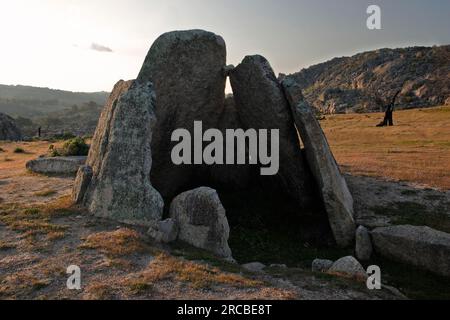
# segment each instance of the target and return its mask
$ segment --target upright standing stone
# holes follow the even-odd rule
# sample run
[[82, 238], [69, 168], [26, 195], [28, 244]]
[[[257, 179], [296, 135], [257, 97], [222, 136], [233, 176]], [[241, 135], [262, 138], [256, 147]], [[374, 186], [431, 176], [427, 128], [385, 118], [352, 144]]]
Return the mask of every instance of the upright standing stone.
[[154, 113], [154, 93], [150, 82], [128, 81], [130, 82], [118, 81], [101, 115], [87, 161], [87, 166], [79, 170], [73, 193], [74, 200], [88, 207], [90, 212], [100, 217], [110, 218], [121, 222], [140, 225], [152, 225], [162, 217], [164, 203], [161, 196], [152, 186], [150, 182], [150, 174], [152, 163], [151, 143], [152, 137], [152, 130], [156, 120]]
[[312, 198], [312, 191], [310, 187], [313, 182], [309, 177], [301, 151], [300, 142], [293, 121], [290, 109], [281, 87], [268, 61], [262, 56], [256, 55], [247, 57], [229, 74], [239, 117], [245, 129], [279, 129], [279, 147], [280, 167], [275, 179], [266, 178], [266, 181], [274, 182], [285, 192], [298, 202], [300, 207], [305, 207]]
[[287, 97], [291, 106], [295, 122], [305, 147], [306, 156], [310, 167], [320, 190], [329, 219], [330, 224], [336, 241], [339, 246], [346, 247], [352, 245], [355, 235], [355, 228], [353, 203], [353, 199], [343, 176], [342, 175], [328, 144], [326, 137], [310, 106], [305, 101], [296, 83], [290, 79], [285, 79], [282, 83]]
[[224, 105], [226, 75], [223, 70], [226, 65], [226, 48], [224, 40], [219, 36], [212, 33], [200, 30], [166, 32], [156, 40], [150, 49], [138, 77], [139, 81], [151, 81], [154, 85], [156, 96], [156, 113], [157, 121], [152, 142], [152, 149], [154, 162], [151, 175], [153, 185], [160, 191], [164, 198], [172, 198], [192, 181], [203, 178], [206, 174], [198, 166], [190, 165], [174, 165], [171, 159], [171, 150], [178, 142], [171, 142], [171, 136], [174, 130], [182, 128], [189, 130], [193, 137], [193, 131], [194, 121], [202, 121], [204, 130], [211, 128], [216, 128]]

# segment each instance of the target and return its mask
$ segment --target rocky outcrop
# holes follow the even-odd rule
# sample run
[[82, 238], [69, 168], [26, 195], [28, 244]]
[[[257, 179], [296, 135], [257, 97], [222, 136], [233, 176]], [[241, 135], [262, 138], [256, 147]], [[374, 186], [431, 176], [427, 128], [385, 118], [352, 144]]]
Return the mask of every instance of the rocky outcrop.
[[171, 150], [177, 142], [170, 142], [173, 130], [183, 128], [189, 130], [192, 136], [194, 121], [202, 121], [204, 130], [217, 127], [219, 117], [222, 112], [224, 105], [226, 76], [223, 71], [226, 64], [226, 48], [224, 40], [219, 36], [212, 33], [200, 30], [168, 32], [162, 35], [152, 44], [138, 77], [138, 81], [149, 81], [153, 83], [156, 95], [156, 116], [158, 120], [153, 131], [152, 149], [154, 161], [151, 176], [153, 185], [157, 188], [164, 198], [171, 199], [189, 185], [191, 181], [201, 181], [206, 175], [207, 168], [190, 165], [174, 165], [171, 159]]
[[382, 49], [358, 54], [351, 57], [336, 58], [330, 61], [310, 67], [286, 77], [300, 84], [300, 89], [304, 92], [306, 101], [318, 111], [324, 113], [378, 112], [383, 110], [383, 106], [390, 103], [397, 90], [401, 90], [397, 103], [396, 109], [408, 109], [418, 107], [427, 107], [441, 105], [450, 97], [450, 79], [448, 72], [450, 65], [450, 45], [445, 46], [423, 47], [417, 47], [398, 49]]
[[0, 113], [0, 140], [18, 141], [22, 140], [22, 135], [20, 130], [17, 126], [14, 119], [6, 114]]
[[375, 250], [379, 255], [418, 267], [443, 276], [450, 277], [450, 234], [435, 230], [428, 227], [423, 227], [405, 225], [403, 226], [396, 226], [377, 228], [371, 233]]
[[33, 160], [27, 161], [26, 166], [27, 170], [35, 173], [44, 174], [67, 175], [76, 174], [78, 170], [86, 161], [86, 157], [82, 156], [76, 156], [72, 157], [58, 157], [44, 158], [40, 158]]
[[367, 274], [362, 266], [355, 258], [351, 256], [346, 257], [342, 258], [333, 263], [333, 264], [327, 272], [327, 273], [332, 274], [344, 276], [357, 279], [362, 280], [367, 278]]
[[373, 249], [371, 238], [369, 232], [365, 227], [361, 226], [360, 225], [356, 231], [356, 245], [355, 250], [356, 256], [359, 260], [364, 261], [369, 261], [372, 255]]
[[275, 184], [299, 203], [299, 207], [305, 207], [311, 200], [312, 196], [310, 190], [311, 180], [301, 152], [300, 143], [294, 124], [289, 106], [282, 89], [268, 61], [262, 56], [256, 55], [247, 57], [229, 74], [239, 117], [244, 129], [279, 129], [279, 171], [275, 179], [266, 176], [263, 180], [271, 184]]
[[194, 190], [183, 193], [176, 197], [173, 201], [170, 207], [170, 217], [175, 220], [179, 230], [178, 239], [190, 244], [195, 247], [209, 251], [223, 258], [231, 258], [231, 251], [228, 245], [229, 231], [228, 221], [225, 214], [225, 210], [216, 191], [210, 188], [205, 187], [201, 187]]
[[353, 199], [343, 176], [331, 151], [325, 135], [311, 108], [304, 99], [296, 83], [286, 78], [283, 82], [283, 86], [293, 112], [295, 123], [305, 146], [305, 151], [309, 166], [318, 185], [335, 239], [338, 245], [343, 247], [350, 246], [354, 240], [356, 227], [353, 216], [354, 212], [353, 205]]
[[74, 188], [73, 196], [76, 201], [88, 207], [89, 211], [97, 216], [108, 218], [127, 223], [141, 225], [151, 225], [161, 219], [164, 205], [161, 195], [152, 187], [150, 180], [150, 172], [152, 164], [152, 155], [151, 148], [152, 132], [156, 119], [154, 113], [155, 98], [151, 82], [128, 81], [130, 82], [118, 81], [102, 113], [91, 147], [87, 162], [88, 168], [79, 171]]

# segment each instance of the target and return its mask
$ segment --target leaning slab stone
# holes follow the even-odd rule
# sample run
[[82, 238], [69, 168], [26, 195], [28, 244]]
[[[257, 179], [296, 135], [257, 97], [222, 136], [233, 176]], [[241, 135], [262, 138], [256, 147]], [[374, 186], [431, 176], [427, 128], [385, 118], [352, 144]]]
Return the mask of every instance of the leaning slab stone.
[[89, 166], [84, 165], [79, 168], [74, 184], [72, 192], [72, 199], [76, 204], [80, 204], [83, 200], [83, 198], [90, 183], [93, 175], [92, 168]]
[[161, 219], [164, 205], [161, 195], [150, 184], [150, 172], [152, 164], [151, 139], [153, 127], [155, 123], [154, 107], [155, 99], [151, 82], [128, 82], [120, 81], [115, 87], [103, 111], [94, 136], [87, 163], [92, 171], [92, 176], [84, 170], [79, 171], [74, 189], [73, 198], [88, 208], [90, 212], [97, 216], [107, 218], [126, 223], [147, 226], [152, 225]]
[[194, 180], [201, 179], [206, 176], [204, 172], [207, 168], [201, 166], [187, 165], [174, 165], [171, 158], [171, 151], [178, 142], [171, 142], [171, 135], [175, 129], [187, 129], [193, 138], [194, 121], [202, 121], [203, 129], [216, 128], [223, 109], [225, 96], [226, 64], [226, 48], [224, 40], [219, 36], [213, 33], [201, 30], [188, 30], [171, 32], [163, 34], [154, 42], [149, 51], [138, 77], [139, 81], [151, 81], [154, 85], [156, 96], [156, 115], [157, 121], [152, 142], [152, 149], [154, 161], [151, 174], [152, 182], [156, 189], [166, 198], [171, 199]]
[[423, 227], [405, 225], [403, 226], [396, 226], [377, 228], [371, 232], [375, 251], [382, 256], [421, 268], [446, 277], [450, 277], [450, 234], [432, 229], [428, 227]]
[[267, 176], [264, 180], [277, 185], [299, 203], [299, 207], [305, 207], [312, 199], [310, 184], [312, 182], [306, 170], [306, 165], [301, 152], [300, 142], [294, 124], [289, 106], [282, 89], [268, 61], [259, 55], [245, 57], [237, 67], [230, 72], [230, 78], [237, 110], [244, 129], [279, 129], [279, 169], [276, 179]]
[[173, 201], [170, 208], [170, 215], [177, 223], [179, 230], [178, 239], [194, 246], [211, 252], [223, 258], [231, 258], [231, 251], [228, 245], [229, 231], [229, 227], [224, 208], [222, 205], [217, 192], [213, 189], [205, 187], [201, 187], [194, 190], [183, 193], [176, 197]]
[[36, 173], [45, 174], [52, 174], [69, 175], [77, 173], [78, 169], [86, 162], [86, 157], [81, 156], [79, 157], [63, 157], [41, 158], [31, 160], [26, 163], [26, 168], [31, 171]]
[[286, 78], [283, 82], [285, 92], [291, 106], [297, 128], [305, 147], [306, 156], [310, 167], [317, 183], [318, 183], [329, 219], [330, 225], [336, 241], [339, 246], [344, 247], [352, 245], [355, 235], [355, 225], [354, 218], [353, 199], [346, 182], [342, 175], [329, 146], [325, 135], [311, 108], [304, 99], [299, 88], [293, 80]]
[[367, 274], [362, 266], [355, 258], [351, 256], [347, 256], [336, 261], [330, 268], [327, 273], [345, 276], [361, 280], [367, 278]]

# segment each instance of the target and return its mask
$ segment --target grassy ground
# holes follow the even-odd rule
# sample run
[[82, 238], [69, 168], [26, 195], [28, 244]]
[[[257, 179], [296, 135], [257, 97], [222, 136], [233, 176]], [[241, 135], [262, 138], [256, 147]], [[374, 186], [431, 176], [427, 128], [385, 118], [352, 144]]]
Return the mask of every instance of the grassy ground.
[[[384, 291], [376, 292], [367, 290], [362, 283], [314, 274], [300, 270], [278, 274], [269, 272], [265, 274], [253, 274], [243, 270], [241, 266], [222, 261], [202, 251], [180, 243], [167, 247], [152, 243], [145, 235], [145, 230], [138, 230], [90, 216], [78, 208], [72, 206], [68, 196], [44, 205], [28, 206], [21, 204], [0, 204], [0, 299], [195, 299], [245, 299], [253, 300], [278, 299], [396, 299], [394, 295]], [[79, 292], [66, 289], [67, 274], [65, 270], [70, 264], [79, 266], [82, 273], [82, 288]]]
[[417, 183], [446, 190], [450, 189], [450, 106], [428, 109], [419, 109], [395, 112], [394, 116], [395, 126], [382, 128], [375, 127], [383, 118], [384, 114], [359, 114], [326, 116], [326, 120], [321, 122], [336, 158], [345, 172], [355, 175], [363, 175], [386, 178]]
[[[47, 177], [28, 173], [25, 169], [25, 162], [47, 152], [50, 142], [14, 143], [0, 142], [0, 298], [55, 299], [225, 299], [264, 299], [268, 298], [291, 299], [355, 299], [394, 298], [383, 293], [367, 292], [364, 285], [308, 271], [311, 260], [317, 257], [334, 259], [353, 253], [314, 247], [315, 237], [306, 239], [300, 234], [291, 235], [283, 230], [266, 230], [255, 222], [252, 230], [235, 228], [231, 233], [230, 244], [239, 262], [261, 261], [267, 263], [285, 263], [292, 268], [268, 271], [266, 275], [247, 274], [240, 266], [222, 262], [204, 252], [179, 244], [169, 247], [161, 247], [150, 242], [144, 235], [145, 230], [137, 230], [92, 217], [72, 206], [69, 198], [73, 177]], [[390, 128], [375, 128], [382, 114], [329, 116], [322, 123], [336, 157], [345, 172], [354, 175], [347, 178], [353, 194], [360, 221], [373, 219], [375, 225], [382, 215], [392, 223], [426, 224], [439, 229], [450, 230], [448, 215], [449, 199], [450, 177], [450, 107], [396, 112], [397, 126]], [[376, 262], [387, 272], [386, 279], [413, 298], [448, 298], [448, 281], [398, 264], [381, 260]], [[66, 268], [72, 264], [80, 265], [83, 275], [83, 289], [79, 292], [69, 291], [64, 287], [67, 279]], [[239, 226], [243, 220], [230, 217], [230, 223]], [[382, 179], [407, 181], [408, 185], [386, 181]], [[415, 184], [423, 185], [441, 190], [432, 190]], [[383, 178], [378, 181], [369, 177]], [[15, 152], [18, 147], [24, 152]]]
[[[62, 196], [67, 195], [70, 191], [73, 179], [70, 177], [48, 177], [30, 173], [24, 168], [27, 161], [34, 159], [41, 155], [46, 154], [50, 145], [61, 146], [62, 142], [51, 143], [46, 141], [24, 142], [8, 142], [0, 141], [0, 203], [17, 203], [40, 204], [55, 200]], [[24, 150], [22, 152], [14, 152], [18, 149]]]

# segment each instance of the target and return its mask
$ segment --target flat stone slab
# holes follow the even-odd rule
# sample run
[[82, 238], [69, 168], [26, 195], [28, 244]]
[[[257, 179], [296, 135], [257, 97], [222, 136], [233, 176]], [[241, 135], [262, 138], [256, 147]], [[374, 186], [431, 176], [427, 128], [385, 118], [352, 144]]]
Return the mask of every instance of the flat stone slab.
[[87, 157], [85, 156], [76, 156], [72, 157], [62, 157], [40, 158], [26, 162], [26, 168], [31, 171], [36, 173], [45, 174], [76, 174], [80, 166], [84, 165], [86, 161]]
[[450, 234], [432, 229], [424, 226], [419, 227], [415, 226], [405, 225], [403, 226], [382, 227], [373, 230], [371, 234], [374, 247], [376, 252], [382, 256], [421, 268], [446, 277], [450, 277]]

